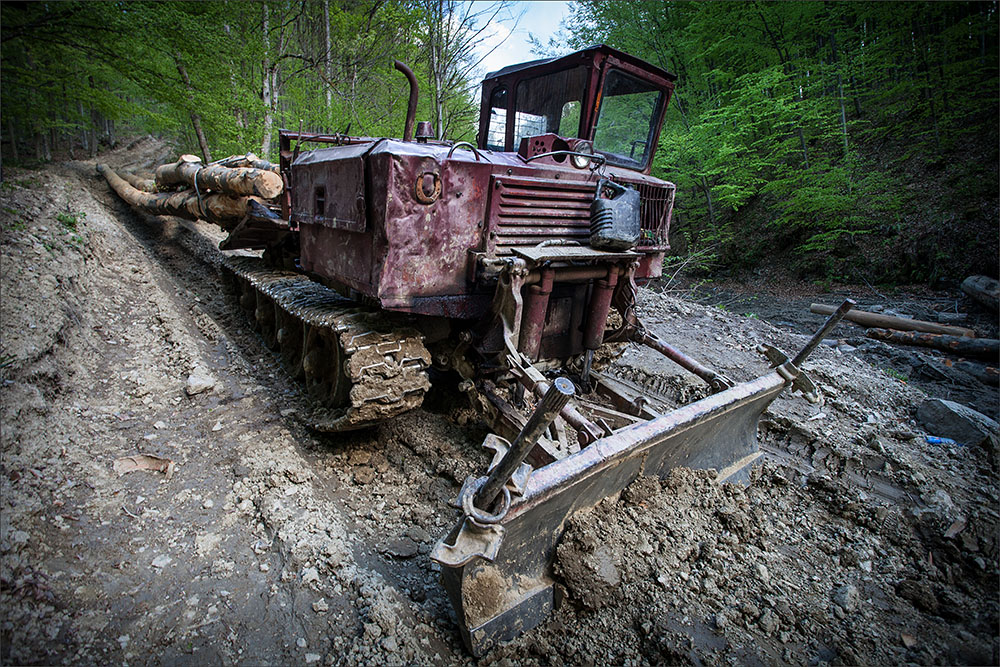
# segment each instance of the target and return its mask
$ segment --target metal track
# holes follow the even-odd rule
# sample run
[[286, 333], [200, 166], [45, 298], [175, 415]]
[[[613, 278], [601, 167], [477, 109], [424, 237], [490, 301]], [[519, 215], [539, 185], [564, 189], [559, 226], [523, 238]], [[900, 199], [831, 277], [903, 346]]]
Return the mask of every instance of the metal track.
[[430, 385], [426, 371], [431, 357], [423, 343], [423, 335], [415, 329], [398, 325], [387, 315], [365, 308], [301, 274], [272, 268], [256, 257], [226, 257], [223, 261], [224, 270], [233, 278], [240, 292], [240, 301], [268, 346], [279, 351], [282, 361], [293, 375], [303, 380], [314, 407], [310, 425], [322, 431], [344, 431], [362, 428], [418, 407]]

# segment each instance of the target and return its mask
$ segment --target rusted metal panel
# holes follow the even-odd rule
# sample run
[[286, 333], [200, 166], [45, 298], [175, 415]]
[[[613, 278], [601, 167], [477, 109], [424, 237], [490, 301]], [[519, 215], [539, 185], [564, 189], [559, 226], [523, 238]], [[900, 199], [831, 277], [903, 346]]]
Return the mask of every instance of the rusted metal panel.
[[[771, 373], [651, 420], [625, 427], [570, 456], [534, 471], [525, 484], [523, 496], [514, 500], [500, 524], [500, 544], [491, 544], [493, 561], [475, 557], [458, 566], [442, 565], [442, 578], [457, 613], [463, 635], [471, 651], [478, 656], [497, 644], [529, 630], [543, 620], [552, 608], [554, 582], [550, 566], [569, 517], [624, 489], [640, 475], [664, 476], [672, 469], [679, 466], [732, 472], [754, 461], [758, 450], [756, 433], [760, 415], [785, 386], [785, 379], [777, 373]], [[441, 542], [450, 545], [458, 535], [457, 528]]]
[[[365, 169], [358, 178], [357, 168], [358, 152], [369, 151], [373, 145], [360, 145], [323, 149], [302, 154], [296, 161], [293, 172], [294, 208], [303, 211], [300, 221], [300, 261], [304, 269], [333, 280], [366, 295], [373, 295], [376, 286], [375, 270], [378, 266], [375, 241], [385, 207], [387, 191], [383, 185], [386, 179], [370, 162], [365, 163]], [[356, 201], [359, 188], [366, 201], [362, 216], [347, 224], [334, 225], [322, 220], [309, 220], [307, 203], [299, 203], [300, 194], [307, 201], [310, 194], [314, 196], [317, 183], [325, 183], [343, 194], [351, 201]], [[342, 177], [353, 185], [349, 187], [339, 185]], [[366, 179], [371, 183], [371, 189], [365, 187]], [[346, 157], [342, 160], [337, 157], [342, 154]]]
[[[471, 291], [467, 281], [468, 252], [477, 245], [481, 232], [476, 222], [483, 219], [485, 198], [483, 192], [491, 166], [464, 152], [457, 152], [448, 160], [449, 147], [425, 146], [420, 152], [412, 151], [412, 144], [387, 142], [372, 153], [370, 160], [387, 173], [387, 198], [383, 226], [377, 230], [382, 234], [381, 264], [378, 268], [378, 298], [385, 303], [403, 304], [407, 299], [466, 295]], [[425, 176], [440, 183], [440, 193], [428, 203], [421, 202], [415, 194]]]
[[[302, 230], [301, 259], [304, 268], [380, 301], [385, 309], [446, 317], [475, 318], [486, 312], [489, 300], [476, 290], [489, 290], [476, 284], [476, 251], [491, 256], [508, 256], [513, 248], [527, 249], [547, 240], [575, 239], [585, 247], [589, 238], [589, 207], [596, 189], [596, 176], [590, 171], [555, 165], [528, 165], [517, 155], [483, 152], [479, 158], [465, 151], [452, 152], [449, 146], [380, 140], [302, 152], [294, 162], [292, 184], [295, 194], [291, 222]], [[673, 185], [637, 173], [608, 167], [605, 172], [638, 187], [644, 198], [641, 211], [644, 239], [660, 239], [666, 232], [664, 203], [672, 200]], [[637, 277], [642, 278], [660, 267], [657, 261], [645, 261]], [[429, 196], [419, 197], [418, 190], [426, 179], [432, 186]], [[322, 187], [322, 202], [316, 202], [318, 188]]]

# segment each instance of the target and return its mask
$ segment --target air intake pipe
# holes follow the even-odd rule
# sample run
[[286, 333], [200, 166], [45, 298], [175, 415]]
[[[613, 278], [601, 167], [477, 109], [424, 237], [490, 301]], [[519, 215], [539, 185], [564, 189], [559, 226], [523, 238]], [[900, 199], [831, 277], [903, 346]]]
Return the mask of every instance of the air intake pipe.
[[407, 65], [397, 60], [393, 62], [395, 68], [406, 76], [409, 82], [410, 88], [406, 120], [404, 130], [403, 140], [408, 142], [412, 140], [416, 112], [419, 92], [419, 88], [417, 80], [411, 69]]

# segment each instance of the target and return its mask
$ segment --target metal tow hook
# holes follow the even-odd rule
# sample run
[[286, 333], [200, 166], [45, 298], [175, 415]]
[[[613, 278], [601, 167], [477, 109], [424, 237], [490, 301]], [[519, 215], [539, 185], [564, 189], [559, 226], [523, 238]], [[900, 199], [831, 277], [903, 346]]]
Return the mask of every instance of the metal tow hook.
[[[525, 425], [512, 443], [492, 434], [488, 435], [483, 445], [496, 452], [487, 477], [466, 478], [454, 504], [462, 509], [464, 517], [457, 527], [447, 536], [436, 544], [430, 555], [433, 560], [450, 567], [460, 567], [476, 557], [494, 561], [503, 538], [504, 530], [501, 523], [511, 507], [512, 492], [522, 494], [532, 468], [523, 461], [575, 393], [574, 383], [565, 378], [557, 378], [550, 385]], [[499, 498], [499, 506], [494, 508]]]
[[806, 400], [812, 403], [818, 403], [820, 399], [818, 390], [808, 376], [801, 371], [801, 366], [823, 339], [843, 318], [857, 303], [848, 297], [828, 318], [824, 324], [810, 339], [798, 354], [791, 360], [779, 349], [773, 346], [765, 344], [758, 346], [758, 351], [767, 357], [773, 368], [792, 385], [792, 389], [801, 392]]

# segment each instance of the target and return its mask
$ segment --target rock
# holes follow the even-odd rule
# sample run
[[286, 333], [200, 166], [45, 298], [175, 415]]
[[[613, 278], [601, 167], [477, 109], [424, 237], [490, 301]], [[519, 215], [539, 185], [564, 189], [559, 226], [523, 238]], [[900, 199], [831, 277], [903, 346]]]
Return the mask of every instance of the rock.
[[931, 588], [927, 582], [920, 580], [907, 579], [899, 582], [896, 587], [896, 592], [899, 596], [912, 602], [917, 608], [930, 613], [936, 613], [938, 606], [938, 601]]
[[740, 606], [740, 610], [749, 620], [756, 619], [761, 614], [759, 607], [751, 601], [746, 601]]
[[420, 527], [415, 525], [413, 525], [406, 530], [404, 534], [415, 542], [428, 543], [432, 541], [432, 538], [427, 531]]
[[169, 556], [165, 555], [160, 555], [152, 560], [151, 565], [156, 568], [163, 568], [170, 564], [172, 560]]
[[307, 584], [319, 581], [319, 576], [318, 571], [316, 567], [308, 567], [302, 570], [302, 583]]
[[306, 664], [310, 664], [318, 662], [321, 658], [320, 654], [312, 653], [305, 653], [305, 660]]
[[779, 626], [779, 622], [777, 616], [769, 609], [762, 614], [758, 620], [758, 623], [763, 631], [768, 635], [773, 635]]
[[296, 640], [296, 643], [297, 647], [302, 648], [306, 648], [307, 646], [307, 641], [303, 638], [301, 637]]
[[850, 613], [854, 612], [857, 608], [859, 597], [858, 589], [853, 584], [847, 584], [842, 586], [838, 587], [833, 590], [832, 597], [833, 602], [846, 612]]
[[1000, 424], [985, 415], [955, 402], [941, 399], [927, 399], [917, 408], [917, 418], [928, 432], [934, 435], [951, 438], [962, 444], [977, 446], [982, 446], [991, 440], [996, 443], [1000, 435]]
[[762, 564], [758, 563], [755, 567], [756, 572], [759, 579], [764, 583], [768, 583], [769, 579], [769, 573], [767, 568]]
[[404, 536], [387, 544], [383, 550], [385, 553], [398, 558], [410, 558], [414, 556], [418, 553], [418, 545], [413, 539]]
[[161, 420], [161, 421], [154, 422], [153, 427], [158, 430], [166, 428], [166, 423]]
[[360, 449], [356, 449], [350, 453], [348, 460], [348, 464], [353, 466], [356, 465], [365, 465], [369, 463], [371, 459], [371, 451]]
[[210, 499], [205, 499], [202, 505], [204, 509], [210, 509], [214, 507], [214, 501]]
[[354, 475], [353, 475], [355, 483], [362, 485], [366, 485], [372, 482], [375, 476], [375, 469], [369, 466], [360, 466], [354, 470]]
[[326, 598], [321, 598], [312, 604], [312, 608], [314, 612], [321, 613], [325, 612], [329, 610], [329, 606], [325, 599]]
[[204, 369], [200, 367], [196, 367], [188, 377], [185, 390], [188, 396], [193, 396], [211, 389], [215, 387], [217, 380]]

